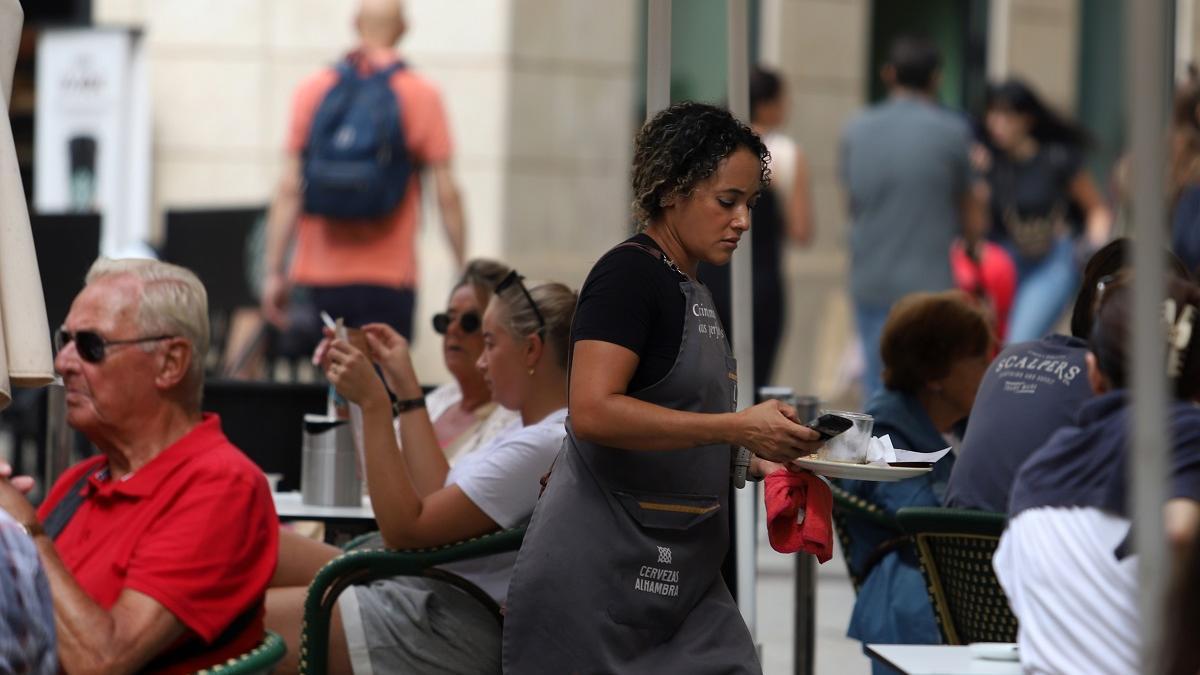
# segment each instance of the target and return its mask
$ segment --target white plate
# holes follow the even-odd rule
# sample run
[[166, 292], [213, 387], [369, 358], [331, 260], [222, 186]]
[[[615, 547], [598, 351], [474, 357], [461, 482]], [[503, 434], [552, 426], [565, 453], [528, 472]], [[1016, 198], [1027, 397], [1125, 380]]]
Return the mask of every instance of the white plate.
[[968, 647], [973, 656], [979, 659], [1003, 661], [1019, 661], [1018, 645], [1014, 643], [1003, 643], [981, 642], [979, 643], [970, 643]]
[[793, 460], [794, 465], [827, 477], [882, 482], [897, 481], [921, 475], [930, 472], [933, 467], [901, 467], [883, 466], [875, 464], [858, 464], [821, 460], [815, 454]]

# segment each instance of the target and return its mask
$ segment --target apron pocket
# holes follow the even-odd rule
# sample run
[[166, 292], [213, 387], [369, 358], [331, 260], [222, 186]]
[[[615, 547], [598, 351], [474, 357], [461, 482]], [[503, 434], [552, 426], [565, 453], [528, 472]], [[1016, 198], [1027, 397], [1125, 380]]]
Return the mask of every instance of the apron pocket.
[[620, 527], [621, 535], [612, 545], [611, 598], [608, 608], [609, 617], [618, 624], [639, 630], [638, 637], [627, 634], [626, 638], [635, 642], [647, 640], [640, 648], [647, 648], [669, 638], [709, 589], [717, 576], [728, 541], [722, 536], [724, 512], [718, 496], [630, 492], [613, 490], [611, 494], [628, 516]]
[[718, 496], [634, 493], [622, 491], [612, 491], [614, 496], [628, 514], [642, 527], [656, 529], [685, 530], [711, 517], [722, 509]]

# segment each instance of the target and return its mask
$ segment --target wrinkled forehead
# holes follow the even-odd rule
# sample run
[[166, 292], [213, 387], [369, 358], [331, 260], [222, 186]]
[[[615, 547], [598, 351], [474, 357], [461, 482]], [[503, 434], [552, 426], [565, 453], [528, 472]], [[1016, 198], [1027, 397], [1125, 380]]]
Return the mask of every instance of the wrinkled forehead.
[[95, 280], [86, 286], [74, 299], [64, 325], [71, 329], [91, 329], [107, 332], [119, 326], [131, 323], [136, 315], [140, 294], [140, 281], [131, 275], [113, 275]]

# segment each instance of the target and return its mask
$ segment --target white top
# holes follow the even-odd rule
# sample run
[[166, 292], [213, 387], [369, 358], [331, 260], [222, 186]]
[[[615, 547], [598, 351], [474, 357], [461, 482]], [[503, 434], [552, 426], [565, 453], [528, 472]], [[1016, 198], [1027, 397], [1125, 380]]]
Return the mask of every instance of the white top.
[[[496, 437], [489, 445], [462, 457], [451, 469], [446, 480], [446, 486], [457, 484], [470, 500], [502, 528], [508, 528], [528, 522], [541, 490], [540, 478], [547, 472], [561, 448], [566, 435], [565, 424], [567, 409], [562, 407], [536, 424], [514, 428]], [[513, 551], [445, 566], [449, 570], [473, 582], [499, 603], [503, 604], [517, 553]]]
[[866, 646], [867, 653], [872, 659], [886, 663], [907, 675], [1022, 675], [1021, 665], [1014, 661], [1003, 661], [980, 658], [969, 646], [931, 645], [892, 645], [870, 644]]
[[1133, 673], [1138, 671], [1139, 631], [1137, 604], [1138, 593], [1136, 555], [1119, 561], [1114, 553], [1130, 533], [1130, 521], [1094, 508], [1041, 507], [1023, 511], [1010, 521], [992, 561], [1019, 624], [1018, 640], [1021, 664], [1028, 673]]
[[773, 131], [766, 134], [762, 139], [771, 156], [771, 187], [781, 198], [782, 203], [786, 204], [791, 195], [794, 181], [797, 152], [797, 145], [791, 138], [777, 131]]
[[[501, 406], [494, 402], [489, 402], [473, 411], [476, 421], [461, 433], [454, 442], [442, 449], [448, 462], [452, 467], [460, 457], [486, 445], [498, 435], [519, 423], [519, 414]], [[426, 396], [426, 409], [431, 421], [435, 424], [440, 417], [453, 407], [459, 405], [462, 400], [462, 391], [456, 380], [452, 380], [437, 387]], [[396, 417], [393, 422], [398, 445], [400, 442], [400, 417]]]

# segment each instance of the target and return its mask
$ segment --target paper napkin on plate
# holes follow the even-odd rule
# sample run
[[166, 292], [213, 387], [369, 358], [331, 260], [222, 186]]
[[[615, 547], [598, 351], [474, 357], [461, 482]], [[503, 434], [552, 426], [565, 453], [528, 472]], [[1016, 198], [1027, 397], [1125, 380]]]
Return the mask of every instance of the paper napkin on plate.
[[867, 463], [885, 466], [893, 462], [911, 462], [936, 463], [950, 451], [951, 447], [935, 452], [917, 452], [894, 448], [888, 434], [878, 437], [872, 437], [868, 443], [867, 456]]

